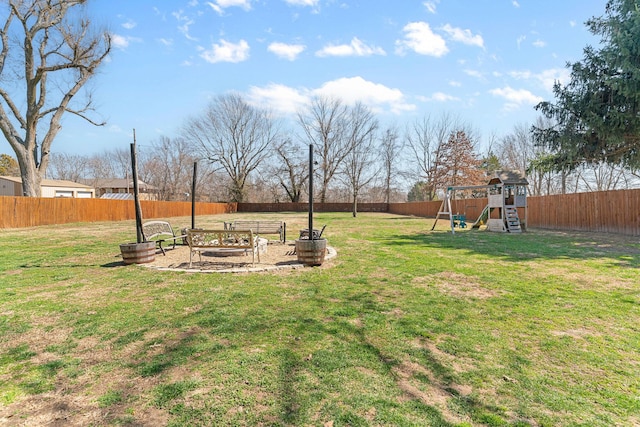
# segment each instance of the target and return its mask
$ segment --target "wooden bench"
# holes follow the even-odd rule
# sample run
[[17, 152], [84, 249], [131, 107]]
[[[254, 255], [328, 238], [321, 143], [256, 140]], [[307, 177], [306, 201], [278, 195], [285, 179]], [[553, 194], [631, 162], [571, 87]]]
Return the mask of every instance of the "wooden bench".
[[255, 254], [258, 253], [258, 261], [260, 261], [260, 255], [258, 249], [258, 240], [251, 230], [210, 230], [188, 229], [186, 237], [190, 250], [190, 258], [189, 267], [192, 266], [193, 253], [198, 253], [201, 262], [201, 252], [214, 249], [229, 250], [237, 250], [245, 253], [250, 250], [252, 254], [252, 266], [255, 265]]
[[232, 230], [251, 230], [258, 236], [266, 234], [278, 234], [280, 242], [284, 243], [286, 240], [286, 223], [282, 221], [266, 220], [236, 220], [231, 222], [225, 222], [224, 225], [225, 229]]
[[143, 232], [144, 236], [147, 241], [155, 241], [158, 247], [164, 255], [166, 255], [165, 250], [161, 245], [165, 242], [171, 242], [174, 250], [176, 245], [176, 241], [184, 238], [187, 235], [176, 235], [168, 222], [164, 221], [150, 221], [143, 224]]

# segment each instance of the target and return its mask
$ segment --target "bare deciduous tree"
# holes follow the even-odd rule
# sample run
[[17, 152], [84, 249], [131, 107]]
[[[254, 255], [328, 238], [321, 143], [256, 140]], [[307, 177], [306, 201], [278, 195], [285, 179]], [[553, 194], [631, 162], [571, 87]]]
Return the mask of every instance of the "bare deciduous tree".
[[[566, 193], [568, 188], [571, 184], [572, 177], [569, 171], [557, 171], [548, 159], [552, 158], [550, 151], [543, 147], [537, 145], [530, 126], [526, 124], [516, 124], [512, 131], [503, 137], [497, 149], [502, 165], [508, 169], [516, 169], [527, 173], [529, 182], [529, 192], [533, 195], [538, 195], [558, 193]], [[543, 129], [551, 127], [551, 120], [540, 117], [536, 122], [536, 128]]]
[[[110, 164], [110, 175], [102, 176], [96, 176], [96, 178], [111, 178], [116, 177], [125, 179], [130, 177], [131, 171], [131, 152], [129, 148], [115, 148], [105, 153], [106, 157], [106, 161]], [[105, 171], [109, 170], [105, 165]]]
[[306, 111], [298, 113], [298, 121], [311, 145], [312, 143], [315, 151], [320, 155], [318, 159], [320, 172], [320, 203], [325, 202], [330, 183], [341, 164], [350, 151], [346, 129], [348, 109], [342, 100], [335, 98], [315, 97]]
[[443, 175], [441, 170], [443, 166], [442, 151], [442, 146], [446, 143], [448, 138], [457, 128], [455, 119], [449, 114], [443, 113], [438, 120], [434, 120], [430, 117], [426, 116], [421, 120], [417, 120], [410, 125], [405, 136], [406, 142], [413, 156], [417, 170], [416, 181], [421, 181], [425, 184], [421, 185], [426, 193], [427, 200], [434, 200], [437, 194], [437, 190], [447, 183], [442, 180]]
[[601, 191], [608, 191], [627, 187], [628, 177], [627, 178], [628, 170], [621, 166], [601, 162], [589, 163], [581, 165], [582, 173], [578, 176], [584, 187], [588, 192]]
[[0, 7], [6, 17], [1, 29], [0, 76], [4, 81], [20, 82], [25, 89], [12, 91], [5, 86], [0, 89], [0, 129], [16, 154], [22, 178], [23, 193], [27, 196], [40, 196], [40, 184], [48, 165], [51, 146], [61, 126], [60, 122], [64, 113], [71, 113], [97, 125], [86, 115], [91, 109], [91, 96], [76, 106], [72, 101], [94, 74], [111, 49], [111, 38], [108, 32], [95, 32], [90, 20], [82, 17], [81, 7], [87, 0], [44, 1], [40, 0], [6, 0]]
[[308, 162], [305, 152], [301, 146], [288, 139], [279, 145], [276, 149], [277, 158], [280, 163], [275, 169], [273, 174], [277, 179], [280, 185], [285, 191], [290, 202], [300, 202], [303, 190], [305, 189], [309, 174]]
[[88, 158], [82, 155], [62, 153], [52, 153], [50, 156], [50, 161], [48, 167], [48, 176], [53, 179], [73, 181], [74, 182], [81, 182], [79, 181], [87, 176], [85, 167], [88, 162]]
[[349, 192], [352, 205], [352, 213], [353, 217], [357, 217], [357, 206], [359, 194], [363, 187], [369, 184], [375, 177], [377, 171], [372, 168], [376, 159], [377, 151], [375, 146], [376, 138], [376, 132], [378, 128], [378, 121], [375, 117], [372, 111], [361, 103], [357, 103], [353, 107], [349, 109], [348, 118], [348, 142], [349, 150], [340, 168], [342, 180], [346, 185]]
[[400, 158], [400, 153], [402, 152], [403, 146], [399, 138], [399, 134], [397, 128], [393, 127], [388, 127], [383, 133], [380, 140], [380, 158], [382, 166], [383, 179], [384, 199], [384, 203], [390, 203], [393, 184], [399, 173], [397, 165]]
[[188, 120], [183, 129], [184, 138], [195, 143], [204, 157], [217, 167], [223, 169], [229, 177], [231, 186], [228, 190], [232, 201], [241, 202], [245, 200], [245, 186], [249, 177], [272, 152], [269, 148], [275, 148], [276, 141], [278, 136], [276, 125], [269, 112], [250, 105], [238, 94], [228, 94], [219, 96], [211, 102], [205, 112]]
[[140, 176], [143, 181], [157, 188], [159, 200], [173, 201], [178, 200], [187, 200], [191, 191], [193, 163], [197, 160], [191, 153], [189, 144], [182, 138], [171, 138], [162, 136], [158, 141], [153, 142], [151, 149], [146, 153], [140, 167]]

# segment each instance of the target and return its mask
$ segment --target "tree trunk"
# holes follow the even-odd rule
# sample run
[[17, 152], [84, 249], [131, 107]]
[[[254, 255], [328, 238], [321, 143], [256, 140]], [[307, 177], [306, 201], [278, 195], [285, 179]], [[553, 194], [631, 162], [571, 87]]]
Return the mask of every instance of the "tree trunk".
[[23, 196], [30, 197], [41, 197], [41, 185], [42, 177], [35, 163], [34, 155], [24, 150], [15, 150], [18, 158], [21, 172]]
[[352, 215], [355, 219], [357, 216], [357, 195], [355, 194], [353, 195], [352, 210]]

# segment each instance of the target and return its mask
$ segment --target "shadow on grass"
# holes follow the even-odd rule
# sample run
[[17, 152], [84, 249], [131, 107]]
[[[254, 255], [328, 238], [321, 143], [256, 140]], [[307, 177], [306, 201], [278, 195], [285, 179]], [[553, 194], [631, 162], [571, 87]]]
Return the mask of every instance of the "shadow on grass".
[[[486, 405], [470, 395], [462, 395], [458, 390], [455, 373], [452, 368], [441, 363], [438, 359], [426, 346], [414, 352], [401, 354], [401, 359], [376, 343], [380, 338], [366, 332], [366, 327], [353, 322], [354, 314], [357, 318], [381, 313], [385, 311], [369, 292], [364, 292], [347, 299], [346, 303], [353, 306], [353, 311], [344, 306], [326, 314], [338, 317], [322, 322], [312, 318], [300, 322], [296, 333], [301, 335], [280, 351], [280, 403], [283, 422], [287, 425], [302, 425], [307, 418], [311, 398], [300, 381], [311, 376], [321, 383], [340, 382], [336, 390], [314, 390], [312, 394], [340, 395], [342, 388], [349, 390], [352, 379], [349, 373], [371, 371], [371, 384], [356, 382], [364, 389], [359, 393], [349, 393], [346, 399], [336, 401], [327, 396], [322, 412], [338, 425], [380, 425], [411, 424], [411, 420], [420, 419], [424, 425], [436, 425], [446, 427], [458, 426], [465, 418], [484, 423], [489, 419], [498, 420], [500, 425], [506, 425], [504, 411], [499, 408]], [[310, 334], [333, 338], [331, 348], [320, 349], [311, 355], [301, 358], [297, 342], [304, 340]], [[364, 401], [371, 401], [377, 412], [373, 419], [363, 416]], [[376, 387], [390, 382], [394, 385], [395, 393], [377, 394]], [[398, 331], [403, 336], [420, 336], [410, 328]], [[351, 402], [360, 402], [360, 408], [353, 408]]]
[[437, 249], [456, 250], [461, 252], [461, 258], [466, 252], [498, 258], [504, 261], [515, 262], [536, 259], [610, 259], [612, 265], [629, 268], [640, 268], [640, 242], [627, 236], [582, 232], [558, 232], [543, 230], [533, 230], [521, 234], [495, 233], [484, 231], [471, 230], [453, 233], [446, 231], [432, 231], [413, 234], [391, 235], [382, 240], [382, 244], [392, 247], [427, 247]]

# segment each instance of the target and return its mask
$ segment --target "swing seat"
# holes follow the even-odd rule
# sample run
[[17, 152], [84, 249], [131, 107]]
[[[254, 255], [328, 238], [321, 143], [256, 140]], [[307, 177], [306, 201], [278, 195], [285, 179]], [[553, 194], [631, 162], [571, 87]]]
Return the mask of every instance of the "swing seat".
[[465, 215], [455, 214], [457, 215], [453, 215], [454, 227], [457, 226], [460, 228], [465, 228], [467, 227], [466, 220], [466, 215]]

